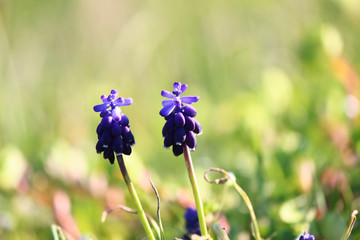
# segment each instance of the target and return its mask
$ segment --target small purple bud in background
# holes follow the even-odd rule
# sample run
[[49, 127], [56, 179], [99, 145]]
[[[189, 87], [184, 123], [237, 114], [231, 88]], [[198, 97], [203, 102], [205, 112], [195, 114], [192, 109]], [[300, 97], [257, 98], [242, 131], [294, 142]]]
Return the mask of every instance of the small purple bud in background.
[[192, 208], [187, 208], [184, 216], [186, 224], [186, 229], [188, 233], [193, 234], [201, 235], [200, 231], [200, 227], [198, 217], [197, 210]]
[[130, 127], [129, 120], [127, 116], [121, 113], [120, 106], [127, 106], [132, 104], [132, 98], [127, 98], [125, 99], [121, 97], [117, 98], [118, 93], [116, 90], [112, 90], [109, 96], [103, 95], [101, 97], [102, 102], [104, 103], [94, 106], [94, 112], [101, 112], [100, 116], [102, 119], [96, 130], [98, 137], [98, 141], [96, 145], [96, 150], [98, 154], [103, 152], [103, 156], [105, 159], [109, 159], [110, 163], [113, 164], [115, 159], [115, 154], [119, 155], [123, 154], [130, 155], [132, 151], [131, 146], [135, 144], [134, 136], [133, 135], [129, 128]]
[[198, 101], [200, 96], [186, 96], [180, 97], [181, 94], [187, 90], [188, 86], [179, 82], [175, 82], [173, 85], [173, 91], [171, 92], [165, 90], [161, 91], [161, 96], [170, 99], [163, 100], [162, 103], [163, 107], [160, 111], [160, 115], [165, 118], [166, 122], [162, 130], [162, 134], [164, 138], [164, 147], [168, 148], [173, 145], [173, 152], [175, 156], [180, 156], [183, 152], [184, 143], [188, 146], [190, 150], [195, 150], [196, 146], [196, 134], [201, 134], [201, 127], [200, 123], [193, 118], [198, 114], [195, 108], [189, 105]]
[[315, 237], [314, 236], [309, 234], [310, 233], [304, 232], [299, 238], [299, 240], [315, 240]]

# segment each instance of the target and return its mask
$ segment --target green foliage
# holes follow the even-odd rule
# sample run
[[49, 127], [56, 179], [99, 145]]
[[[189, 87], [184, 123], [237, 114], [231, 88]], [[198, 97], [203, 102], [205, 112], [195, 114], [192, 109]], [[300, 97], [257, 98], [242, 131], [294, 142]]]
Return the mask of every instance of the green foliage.
[[[175, 80], [191, 85], [188, 94], [201, 96], [196, 106], [204, 134], [198, 137], [198, 147], [192, 156], [203, 201], [219, 203], [218, 208], [211, 206], [212, 211], [223, 211], [231, 228], [228, 234], [230, 239], [251, 235], [250, 220], [246, 207], [233, 191], [224, 194], [222, 187], [210, 185], [202, 180], [202, 173], [211, 166], [233, 171], [239, 184], [250, 197], [258, 219], [261, 237], [273, 236], [277, 239], [294, 239], [306, 229], [318, 238], [341, 237], [347, 225], [351, 210], [360, 209], [359, 124], [358, 111], [360, 59], [360, 14], [357, 0], [286, 1], [282, 0], [236, 1], [156, 1], [93, 1], [2, 0], [0, 4], [0, 239], [50, 239], [52, 234], [48, 227], [63, 217], [71, 217], [76, 226], [73, 234], [88, 235], [93, 239], [141, 239], [145, 235], [136, 216], [122, 212], [112, 213], [105, 223], [101, 223], [101, 213], [120, 204], [134, 208], [118, 170], [95, 154], [96, 133], [95, 129], [100, 117], [91, 110], [99, 101], [99, 95], [116, 87], [121, 96], [134, 98], [134, 105], [123, 110], [130, 119], [136, 142], [133, 155], [125, 160], [146, 212], [153, 216], [157, 213], [157, 201], [147, 180], [150, 176], [157, 188], [162, 201], [161, 214], [166, 239], [181, 237], [185, 232], [183, 216], [189, 187], [184, 161], [162, 148], [161, 128], [164, 122], [158, 113], [161, 108], [160, 89], [168, 89]], [[63, 191], [69, 197], [59, 199], [61, 206], [70, 205], [61, 216], [53, 210], [57, 191]], [[355, 223], [350, 239], [360, 239], [359, 225]]]
[[51, 227], [53, 238], [53, 240], [68, 240], [68, 237], [67, 239], [66, 234], [61, 227], [53, 224]]

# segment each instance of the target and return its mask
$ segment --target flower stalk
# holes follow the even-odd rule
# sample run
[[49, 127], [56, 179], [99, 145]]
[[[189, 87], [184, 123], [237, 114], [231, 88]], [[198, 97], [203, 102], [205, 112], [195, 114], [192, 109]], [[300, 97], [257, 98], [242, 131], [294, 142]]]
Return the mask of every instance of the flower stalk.
[[121, 154], [117, 155], [117, 161], [121, 171], [124, 180], [128, 188], [130, 194], [132, 198], [135, 203], [137, 212], [144, 229], [147, 235], [149, 240], [155, 240], [155, 238], [152, 231], [148, 221], [146, 217], [146, 215], [143, 209], [133, 184], [132, 183], [128, 173], [125, 165], [124, 160]]
[[191, 185], [192, 188], [197, 210], [199, 222], [201, 233], [202, 236], [206, 236], [208, 235], [207, 231], [207, 227], [203, 208], [199, 190], [196, 179], [191, 157], [190, 152], [188, 146], [184, 143], [183, 150], [184, 156], [187, 169]]

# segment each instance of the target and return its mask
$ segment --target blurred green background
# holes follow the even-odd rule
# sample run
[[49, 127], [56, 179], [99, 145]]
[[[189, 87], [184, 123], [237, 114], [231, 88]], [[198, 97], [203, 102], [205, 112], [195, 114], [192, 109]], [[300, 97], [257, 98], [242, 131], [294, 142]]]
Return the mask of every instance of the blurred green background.
[[[359, 126], [359, 106], [360, 88], [357, 74], [360, 70], [360, 2], [356, 0], [287, 1], [283, 0], [237, 1], [196, 1], [62, 0], [0, 0], [0, 239], [51, 239], [51, 223], [58, 223], [75, 237], [80, 235], [95, 239], [143, 239], [145, 235], [136, 216], [120, 211], [112, 213], [105, 222], [101, 222], [102, 212], [121, 204], [133, 207], [117, 166], [112, 166], [95, 153], [96, 135], [95, 130], [100, 118], [91, 108], [101, 102], [100, 96], [116, 88], [121, 96], [134, 98], [134, 105], [121, 109], [130, 119], [137, 144], [132, 155], [125, 160], [146, 211], [156, 217], [156, 199], [148, 181], [150, 177], [160, 192], [163, 221], [168, 240], [184, 234], [184, 208], [192, 202], [183, 157], [173, 157], [171, 150], [163, 150], [161, 131], [164, 121], [158, 113], [161, 108], [161, 89], [172, 90], [172, 82], [179, 81], [190, 85], [185, 95], [200, 95], [200, 101], [195, 104], [204, 134], [198, 137], [198, 148], [192, 155], [202, 195], [208, 213], [222, 211], [231, 227], [229, 234], [231, 239], [250, 239], [250, 217], [243, 202], [233, 189], [223, 192], [224, 186], [208, 185], [202, 178], [203, 171], [211, 167], [219, 167], [233, 172], [253, 203], [263, 237], [272, 236], [276, 239], [293, 239], [304, 230], [309, 230], [318, 239], [340, 239], [353, 209], [360, 209]], [[358, 222], [350, 239], [359, 239], [360, 231]]]

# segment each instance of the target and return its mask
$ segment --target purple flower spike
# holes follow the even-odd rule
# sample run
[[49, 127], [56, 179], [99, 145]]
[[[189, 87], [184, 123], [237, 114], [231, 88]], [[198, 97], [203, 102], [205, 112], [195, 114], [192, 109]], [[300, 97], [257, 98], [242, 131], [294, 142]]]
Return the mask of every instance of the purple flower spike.
[[191, 150], [195, 150], [196, 146], [196, 134], [201, 134], [201, 127], [200, 123], [193, 118], [197, 115], [196, 109], [189, 105], [196, 102], [199, 100], [199, 96], [186, 96], [180, 97], [180, 95], [186, 91], [189, 85], [185, 84], [181, 84], [180, 82], [175, 82], [173, 85], [173, 91], [171, 92], [164, 90], [161, 92], [161, 96], [171, 99], [162, 100], [163, 107], [160, 112], [160, 115], [164, 117], [166, 121], [162, 131], [162, 134], [164, 138], [164, 147], [168, 148], [173, 145], [173, 152], [175, 156], [180, 156], [183, 152], [183, 148], [186, 144]]
[[315, 240], [315, 237], [314, 236], [309, 234], [310, 233], [304, 232], [299, 238], [299, 240]]
[[125, 99], [122, 97], [117, 98], [118, 91], [112, 89], [108, 96], [104, 95], [100, 96], [103, 103], [98, 105], [94, 106], [94, 112], [100, 112], [101, 121], [97, 128], [98, 140], [96, 146], [96, 150], [98, 154], [103, 153], [104, 158], [109, 160], [112, 165], [114, 163], [115, 155], [119, 155], [124, 154], [130, 155], [132, 151], [131, 147], [135, 144], [134, 136], [133, 135], [129, 128], [130, 126], [128, 117], [122, 113], [120, 107], [125, 106], [131, 105], [133, 101], [130, 97]]

